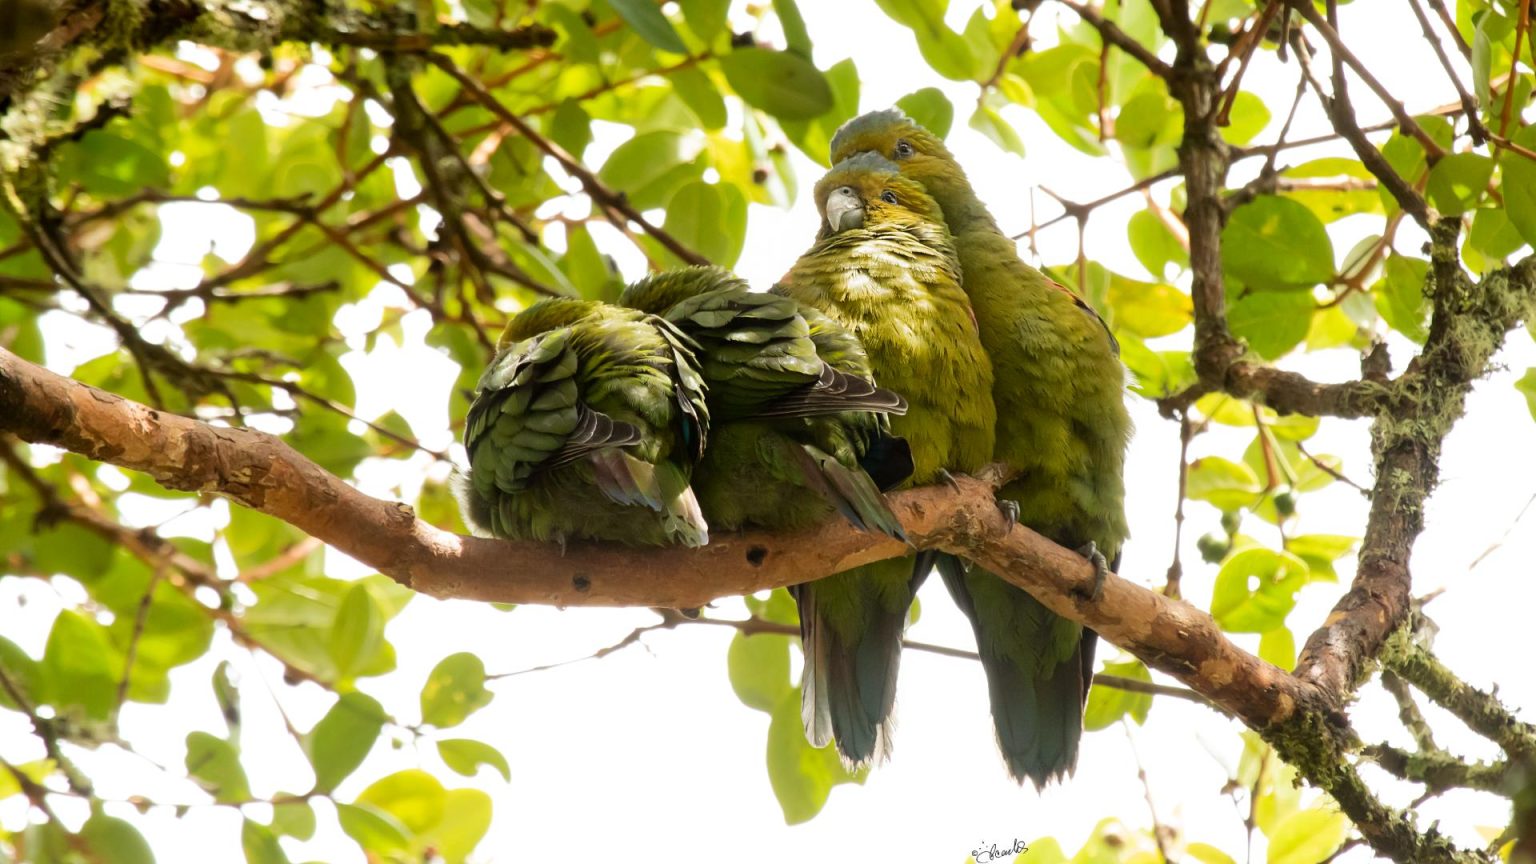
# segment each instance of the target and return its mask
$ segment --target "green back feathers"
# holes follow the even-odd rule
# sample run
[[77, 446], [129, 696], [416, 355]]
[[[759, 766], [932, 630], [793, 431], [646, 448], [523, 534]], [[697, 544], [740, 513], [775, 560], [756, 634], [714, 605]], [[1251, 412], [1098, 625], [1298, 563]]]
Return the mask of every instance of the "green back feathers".
[[693, 342], [665, 320], [633, 310], [562, 298], [535, 303], [508, 323], [496, 356], [481, 377], [465, 425], [465, 444], [472, 465], [461, 490], [467, 521], [481, 533], [517, 539], [609, 539], [648, 544], [674, 542], [701, 545], [708, 533], [686, 479], [705, 449], [709, 415]]

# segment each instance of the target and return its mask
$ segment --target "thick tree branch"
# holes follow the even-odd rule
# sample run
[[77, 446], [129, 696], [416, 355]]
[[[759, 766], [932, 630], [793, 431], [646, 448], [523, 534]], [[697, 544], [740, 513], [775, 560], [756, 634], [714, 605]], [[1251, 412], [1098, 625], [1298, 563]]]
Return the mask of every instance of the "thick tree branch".
[[[562, 551], [553, 544], [517, 543], [453, 535], [418, 520], [408, 505], [371, 498], [331, 475], [275, 437], [251, 430], [217, 427], [149, 408], [54, 374], [0, 349], [0, 427], [26, 440], [53, 444], [97, 460], [148, 473], [168, 488], [216, 493], [285, 521], [411, 587], [434, 596], [535, 604], [696, 607], [715, 599], [799, 583], [908, 551], [902, 544], [833, 521], [808, 531], [781, 535], [752, 532], [717, 537], [705, 549], [637, 549], [609, 544], [577, 543]], [[1084, 623], [1258, 729], [1282, 722], [1306, 707], [1323, 704], [1311, 688], [1230, 643], [1208, 614], [1111, 575], [1099, 600], [1087, 600], [1094, 569], [1081, 557], [1004, 518], [986, 481], [961, 477], [958, 490], [931, 486], [892, 495], [892, 504], [915, 544], [960, 553], [1030, 591], [1052, 610]]]
[[1424, 506], [1438, 479], [1438, 461], [1442, 442], [1460, 416], [1473, 381], [1482, 376], [1509, 329], [1529, 318], [1536, 295], [1536, 257], [1528, 257], [1512, 268], [1493, 271], [1474, 287], [1460, 268], [1457, 247], [1459, 220], [1445, 219], [1431, 229], [1431, 275], [1425, 287], [1434, 311], [1424, 350], [1390, 386], [1381, 412], [1371, 427], [1377, 480], [1353, 586], [1334, 608], [1325, 625], [1309, 637], [1293, 674], [1318, 687], [1339, 705], [1350, 694], [1390, 633], [1404, 620], [1409, 611], [1411, 580], [1409, 565], [1413, 544], [1423, 528]]

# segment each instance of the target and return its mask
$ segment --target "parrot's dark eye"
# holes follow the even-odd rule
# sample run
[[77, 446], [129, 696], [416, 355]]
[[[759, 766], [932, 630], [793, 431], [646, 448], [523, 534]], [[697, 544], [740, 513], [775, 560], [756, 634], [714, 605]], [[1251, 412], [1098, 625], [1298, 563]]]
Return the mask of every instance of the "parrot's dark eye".
[[894, 152], [896, 158], [901, 159], [909, 158], [915, 152], [913, 147], [907, 140], [903, 139], [897, 141]]
[[895, 193], [889, 190], [885, 190], [880, 196], [881, 200], [889, 204], [894, 205], [899, 202]]

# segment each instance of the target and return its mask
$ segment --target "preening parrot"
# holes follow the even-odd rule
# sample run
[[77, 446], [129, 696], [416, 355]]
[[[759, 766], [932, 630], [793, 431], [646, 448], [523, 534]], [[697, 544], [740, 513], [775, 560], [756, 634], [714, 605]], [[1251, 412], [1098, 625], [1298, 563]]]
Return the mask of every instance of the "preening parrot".
[[[1124, 513], [1123, 464], [1132, 426], [1124, 401], [1125, 374], [1113, 336], [1091, 306], [1020, 259], [1015, 242], [1002, 232], [941, 140], [894, 109], [865, 114], [846, 123], [830, 143], [834, 162], [867, 151], [893, 160], [904, 177], [920, 182], [939, 204], [954, 240], [985, 350], [995, 368], [996, 444], [993, 458], [1022, 472], [998, 496], [1018, 505], [1018, 521], [1056, 542], [1085, 552], [1105, 574], [1107, 557], [1118, 570], [1120, 550], [1129, 533]], [[987, 678], [999, 745], [1012, 778], [1021, 783], [1026, 776], [1038, 786], [1070, 773], [1076, 762], [1083, 709], [1092, 677], [1096, 634], [1051, 613], [1022, 590], [985, 571], [944, 556], [939, 568], [954, 598], [972, 621]]]
[[[974, 472], [990, 459], [996, 418], [992, 402], [993, 375], [963, 290], [955, 249], [937, 203], [886, 159], [869, 153], [842, 162], [816, 184], [815, 195], [822, 222], [817, 241], [773, 290], [822, 311], [849, 331], [863, 345], [877, 381], [907, 398], [908, 414], [891, 419], [892, 430], [910, 445], [914, 471], [905, 485], [929, 484], [953, 471]], [[889, 755], [892, 711], [902, 635], [912, 598], [932, 563], [932, 555], [915, 555], [871, 564], [793, 589], [799, 607], [805, 660], [802, 684], [802, 714], [809, 739], [818, 746], [833, 740], [844, 759], [855, 766], [882, 759]]]
[[875, 385], [861, 344], [822, 313], [782, 296], [752, 292], [745, 281], [718, 267], [690, 267], [652, 275], [626, 288], [618, 303], [663, 317], [696, 342], [711, 411], [710, 444], [691, 481], [707, 521], [718, 530], [751, 527], [792, 531], [822, 521], [835, 510], [859, 528], [905, 539], [901, 526], [880, 491], [911, 474], [910, 452], [903, 441], [891, 436], [887, 415], [904, 413], [907, 405], [899, 395]]
[[694, 343], [663, 318], [592, 301], [559, 298], [537, 302], [511, 319], [499, 341], [497, 354], [481, 377], [466, 420], [464, 441], [472, 467], [456, 483], [465, 520], [478, 534], [503, 538], [561, 542], [574, 539], [612, 540], [639, 545], [705, 545], [709, 529], [688, 479], [705, 448], [710, 419]]

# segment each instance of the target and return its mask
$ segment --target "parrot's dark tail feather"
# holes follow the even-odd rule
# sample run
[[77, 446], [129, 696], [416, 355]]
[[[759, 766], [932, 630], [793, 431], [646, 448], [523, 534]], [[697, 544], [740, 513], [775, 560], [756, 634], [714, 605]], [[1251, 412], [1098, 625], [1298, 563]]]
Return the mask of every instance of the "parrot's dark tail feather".
[[908, 479], [915, 469], [910, 445], [905, 438], [889, 435], [882, 435], [873, 441], [860, 461], [860, 465], [882, 492], [889, 491]]
[[864, 531], [882, 533], [904, 542], [906, 538], [903, 528], [884, 497], [871, 479], [860, 469], [851, 469], [841, 464], [832, 456], [809, 444], [790, 447], [793, 457], [799, 464], [802, 476], [809, 487], [818, 493], [854, 526]]
[[[940, 573], [955, 600], [971, 621], [977, 636], [979, 659], [985, 673], [998, 745], [1011, 777], [1021, 785], [1028, 778], [1037, 788], [1070, 775], [1075, 768], [1082, 729], [1082, 715], [1092, 674], [1092, 655], [1097, 636], [1086, 629], [1068, 657], [1055, 660], [1041, 655], [1026, 663], [997, 649], [1006, 639], [984, 631], [967, 583], [966, 565], [959, 559], [945, 554], [938, 563]], [[1009, 602], [1025, 611], [1018, 618], [1043, 624], [1035, 637], [1040, 651], [1049, 653], [1052, 615], [1022, 590], [1009, 588]]]
[[[851, 767], [882, 763], [890, 755], [895, 694], [902, 638], [909, 610], [876, 610], [870, 615], [856, 641], [848, 640], [837, 633], [818, 604], [817, 590], [827, 590], [826, 579], [791, 589], [799, 607], [805, 664], [802, 679], [802, 717], [808, 739], [815, 747], [834, 742], [843, 761]], [[891, 559], [835, 575], [828, 579], [865, 581], [874, 578], [867, 571], [872, 568], [913, 565], [913, 559]], [[932, 564], [931, 553], [919, 553], [913, 571], [912, 593]]]

